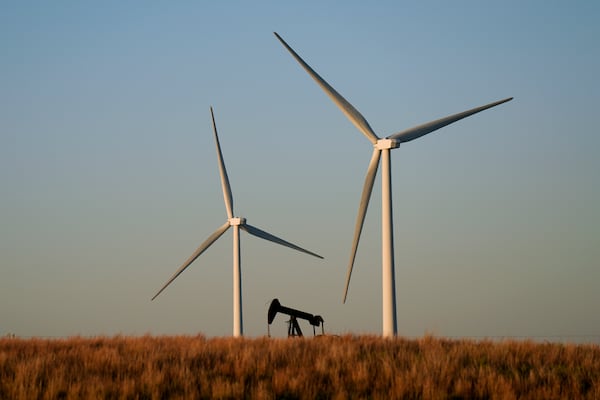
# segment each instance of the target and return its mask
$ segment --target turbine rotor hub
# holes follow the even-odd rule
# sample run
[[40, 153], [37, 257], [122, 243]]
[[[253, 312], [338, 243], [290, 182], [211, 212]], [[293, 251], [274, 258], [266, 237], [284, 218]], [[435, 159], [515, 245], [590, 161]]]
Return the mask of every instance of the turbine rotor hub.
[[385, 138], [383, 139], [379, 139], [374, 145], [375, 148], [379, 150], [394, 149], [400, 147], [400, 141], [398, 141], [394, 139]]
[[245, 218], [237, 217], [233, 217], [228, 219], [230, 226], [238, 226], [243, 225], [246, 223], [246, 219]]

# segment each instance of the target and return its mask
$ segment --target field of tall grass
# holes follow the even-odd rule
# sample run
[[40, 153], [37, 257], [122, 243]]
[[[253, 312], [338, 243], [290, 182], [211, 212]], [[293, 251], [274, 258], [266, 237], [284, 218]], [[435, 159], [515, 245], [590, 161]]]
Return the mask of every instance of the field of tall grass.
[[431, 337], [413, 340], [399, 338], [390, 340], [366, 336], [321, 337], [306, 339], [246, 339], [191, 337], [124, 337], [113, 337], [53, 339], [0, 338], [0, 399], [72, 399], [87, 398], [124, 399], [207, 398], [305, 399], [388, 398], [429, 399], [600, 399], [600, 346], [541, 343], [512, 341], [502, 342], [440, 339]]

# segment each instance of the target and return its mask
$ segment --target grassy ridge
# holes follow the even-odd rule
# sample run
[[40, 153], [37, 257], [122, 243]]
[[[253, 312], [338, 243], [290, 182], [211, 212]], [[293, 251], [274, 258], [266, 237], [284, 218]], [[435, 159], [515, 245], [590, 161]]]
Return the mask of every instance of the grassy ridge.
[[417, 340], [396, 339], [386, 340], [375, 337], [323, 337], [312, 339], [243, 339], [191, 337], [146, 337], [76, 338], [57, 340], [0, 338], [0, 399], [114, 398], [149, 399], [176, 398], [307, 398], [418, 398], [431, 399], [454, 398], [528, 399], [579, 398], [600, 399], [600, 346], [594, 345], [537, 344], [532, 342], [504, 342], [449, 340], [427, 337]]

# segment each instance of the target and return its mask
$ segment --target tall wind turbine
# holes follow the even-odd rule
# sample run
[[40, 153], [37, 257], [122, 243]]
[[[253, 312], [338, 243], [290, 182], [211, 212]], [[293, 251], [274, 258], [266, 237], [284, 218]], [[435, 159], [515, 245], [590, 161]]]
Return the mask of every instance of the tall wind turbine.
[[260, 229], [247, 223], [245, 218], [239, 217], [234, 217], [232, 193], [220, 146], [212, 107], [210, 107], [211, 114], [221, 181], [227, 215], [227, 221], [205, 240], [183, 264], [157, 293], [152, 297], [152, 301], [172, 282], [195, 260], [217, 240], [222, 235], [231, 227], [233, 227], [233, 337], [243, 336], [241, 273], [241, 263], [239, 230], [241, 229], [252, 235], [311, 255], [323, 259], [320, 255], [304, 249]]
[[372, 144], [374, 148], [371, 159], [369, 163], [361, 197], [348, 267], [343, 301], [345, 304], [356, 253], [367, 209], [380, 160], [382, 160], [382, 288], [383, 306], [383, 336], [388, 337], [397, 335], [396, 307], [394, 267], [393, 229], [391, 179], [391, 169], [390, 150], [399, 147], [401, 143], [411, 141], [464, 118], [511, 100], [513, 98], [508, 98], [410, 128], [383, 138], [377, 136], [361, 113], [357, 110], [306, 63], [275, 31], [275, 36], [345, 115]]

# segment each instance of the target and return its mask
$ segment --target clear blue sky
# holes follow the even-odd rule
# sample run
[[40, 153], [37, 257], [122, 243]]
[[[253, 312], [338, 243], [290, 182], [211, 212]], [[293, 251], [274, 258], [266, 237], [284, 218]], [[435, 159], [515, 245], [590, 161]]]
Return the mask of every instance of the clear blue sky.
[[[597, 118], [600, 101], [600, 5], [595, 2], [426, 2], [415, 4], [391, 1], [370, 5], [365, 2], [202, 2], [4, 3], [0, 8], [0, 333], [25, 336], [180, 334], [230, 335], [232, 328], [231, 235], [229, 231], [152, 303], [149, 299], [207, 236], [226, 221], [208, 109], [213, 104], [238, 214], [252, 224], [325, 256], [324, 261], [242, 234], [244, 332], [252, 337], [266, 334], [266, 310], [271, 299], [278, 297], [282, 304], [323, 315], [328, 333], [380, 333], [381, 327], [380, 186], [377, 178], [346, 305], [341, 304], [347, 262], [360, 194], [371, 151], [369, 142], [355, 129], [271, 34], [278, 31], [319, 73], [360, 110], [380, 136], [512, 95], [516, 99], [403, 146], [392, 154], [398, 330], [401, 335], [488, 336], [600, 336], [600, 162]], [[283, 335], [285, 317], [277, 318], [273, 330]]]

